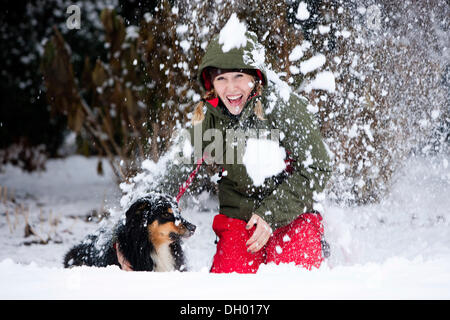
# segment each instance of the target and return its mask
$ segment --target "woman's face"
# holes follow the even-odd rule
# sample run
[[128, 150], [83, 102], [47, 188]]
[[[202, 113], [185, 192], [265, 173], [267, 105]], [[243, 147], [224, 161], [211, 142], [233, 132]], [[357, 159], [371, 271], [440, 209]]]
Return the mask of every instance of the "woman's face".
[[214, 78], [213, 82], [213, 86], [216, 92], [227, 108], [232, 114], [237, 115], [241, 113], [255, 84], [254, 77], [245, 73], [237, 72], [227, 72], [219, 75]]

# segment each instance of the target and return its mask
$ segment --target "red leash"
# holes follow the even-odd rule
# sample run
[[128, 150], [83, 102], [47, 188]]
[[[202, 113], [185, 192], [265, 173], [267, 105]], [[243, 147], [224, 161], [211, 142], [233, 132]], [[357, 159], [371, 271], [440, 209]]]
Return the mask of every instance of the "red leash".
[[204, 157], [202, 157], [202, 158], [198, 160], [196, 168], [191, 172], [187, 180], [180, 186], [179, 191], [176, 197], [176, 200], [178, 204], [179, 200], [190, 186], [198, 171], [200, 167], [204, 160]]
[[[177, 204], [178, 202], [179, 204], [179, 200], [187, 190], [191, 184], [195, 177], [197, 173], [205, 158], [205, 154], [202, 158], [197, 161], [197, 163], [196, 167], [190, 174], [187, 180], [180, 186], [179, 191], [176, 197]], [[285, 160], [286, 166], [285, 170], [288, 174], [292, 174], [294, 170], [291, 163], [296, 161], [289, 157], [290, 153], [291, 152], [287, 152], [288, 156]]]

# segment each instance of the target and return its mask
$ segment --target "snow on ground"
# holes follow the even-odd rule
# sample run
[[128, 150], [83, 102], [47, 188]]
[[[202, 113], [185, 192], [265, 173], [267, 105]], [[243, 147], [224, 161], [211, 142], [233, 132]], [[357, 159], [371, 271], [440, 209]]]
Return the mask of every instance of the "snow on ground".
[[[197, 232], [184, 243], [190, 271], [182, 273], [125, 272], [114, 266], [106, 268], [77, 267], [72, 269], [62, 269], [62, 259], [65, 251], [95, 229], [120, 215], [120, 193], [112, 178], [112, 174], [104, 160], [105, 176], [96, 175], [97, 159], [72, 156], [66, 159], [48, 160], [46, 172], [28, 174], [8, 165], [0, 175], [0, 186], [8, 188], [8, 202], [0, 195], [0, 299], [263, 299], [450, 299], [450, 171], [448, 165], [448, 157], [422, 158], [411, 159], [397, 175], [392, 191], [380, 204], [353, 208], [344, 208], [325, 203], [324, 219], [327, 238], [333, 254], [319, 269], [308, 271], [289, 265], [263, 265], [256, 275], [222, 274], [209, 274], [208, 270], [215, 251], [215, 235], [211, 229], [212, 219], [217, 210], [217, 201], [205, 193], [189, 201], [190, 205], [184, 209], [183, 215], [197, 226]], [[112, 218], [98, 222], [100, 218], [92, 214], [93, 210], [102, 211], [102, 207], [112, 212]], [[25, 217], [37, 235], [25, 236]], [[42, 239], [46, 244], [38, 244]]]

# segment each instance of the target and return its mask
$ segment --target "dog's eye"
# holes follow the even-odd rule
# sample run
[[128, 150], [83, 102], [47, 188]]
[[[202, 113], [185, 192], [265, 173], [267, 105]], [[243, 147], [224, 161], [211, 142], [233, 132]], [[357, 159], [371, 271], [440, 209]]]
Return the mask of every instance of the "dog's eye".
[[174, 218], [173, 214], [166, 212], [167, 213], [163, 213], [162, 216], [163, 218], [168, 219], [172, 219]]

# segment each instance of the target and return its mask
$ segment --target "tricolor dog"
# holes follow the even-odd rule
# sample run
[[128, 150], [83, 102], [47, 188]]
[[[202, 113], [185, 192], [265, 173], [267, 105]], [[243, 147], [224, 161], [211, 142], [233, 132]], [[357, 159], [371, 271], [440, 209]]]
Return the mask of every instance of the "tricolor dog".
[[117, 258], [116, 245], [118, 245], [122, 254], [131, 265], [134, 271], [156, 271], [160, 272], [177, 270], [182, 271], [186, 270], [183, 251], [181, 245], [181, 239], [191, 236], [197, 227], [181, 217], [177, 203], [171, 197], [157, 193], [152, 193], [135, 201], [126, 212], [124, 223], [120, 222], [113, 230], [102, 230], [90, 235], [81, 243], [72, 248], [64, 257], [64, 267], [81, 266], [81, 265], [103, 267], [110, 265], [120, 265]]

